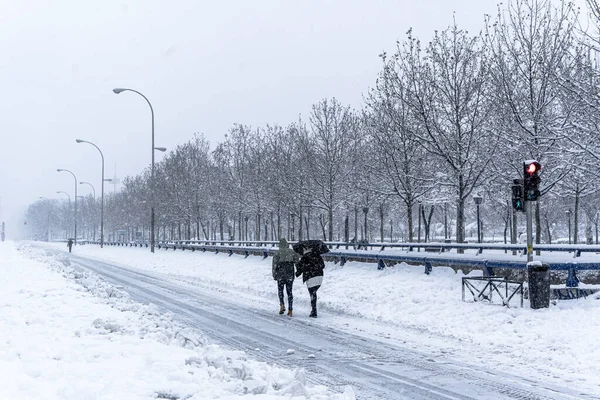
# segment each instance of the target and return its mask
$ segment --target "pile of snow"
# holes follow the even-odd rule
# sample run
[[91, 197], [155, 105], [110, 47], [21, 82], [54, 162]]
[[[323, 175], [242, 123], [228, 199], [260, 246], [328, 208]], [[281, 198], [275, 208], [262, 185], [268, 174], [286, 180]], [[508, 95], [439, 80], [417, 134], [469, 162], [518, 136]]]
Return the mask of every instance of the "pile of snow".
[[[461, 273], [455, 273], [451, 268], [435, 267], [431, 275], [425, 275], [422, 268], [402, 264], [379, 271], [374, 264], [350, 262], [342, 266], [328, 262], [325, 271], [325, 280], [319, 292], [319, 319], [312, 321], [307, 317], [310, 309], [307, 291], [298, 278], [294, 284], [295, 305], [294, 318], [305, 318], [307, 322], [353, 330], [369, 336], [396, 340], [406, 346], [428, 352], [433, 355], [473, 363], [484, 362], [491, 368], [564, 385], [576, 384], [593, 392], [600, 392], [600, 348], [597, 344], [597, 334], [600, 330], [600, 301], [594, 297], [557, 302], [548, 309], [531, 310], [526, 299], [523, 309], [514, 298], [510, 308], [482, 303], [462, 302]], [[147, 249], [83, 245], [74, 249], [79, 254], [107, 260], [190, 284], [217, 287], [252, 299], [251, 306], [271, 309], [275, 315], [278, 308], [276, 285], [271, 276], [271, 260], [251, 255], [246, 259], [242, 256], [184, 251], [160, 250], [153, 254]]]
[[180, 326], [167, 314], [162, 314], [154, 305], [143, 305], [132, 301], [127, 293], [107, 283], [95, 275], [71, 265], [67, 256], [26, 245], [19, 246], [20, 254], [11, 242], [0, 243], [0, 369], [3, 381], [1, 398], [20, 399], [205, 399], [209, 398], [230, 399], [234, 398], [352, 400], [354, 396], [350, 388], [343, 394], [335, 394], [323, 386], [311, 386], [306, 384], [303, 370], [290, 371], [249, 359], [243, 352], [231, 351], [210, 344], [201, 332]]

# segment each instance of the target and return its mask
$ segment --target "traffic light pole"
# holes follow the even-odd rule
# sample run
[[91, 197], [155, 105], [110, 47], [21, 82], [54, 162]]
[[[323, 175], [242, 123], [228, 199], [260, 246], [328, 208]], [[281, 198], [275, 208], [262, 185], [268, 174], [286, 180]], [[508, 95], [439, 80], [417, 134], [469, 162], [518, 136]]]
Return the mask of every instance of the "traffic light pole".
[[527, 263], [533, 261], [533, 248], [532, 225], [532, 219], [533, 201], [526, 201], [525, 204], [526, 209], [527, 239]]

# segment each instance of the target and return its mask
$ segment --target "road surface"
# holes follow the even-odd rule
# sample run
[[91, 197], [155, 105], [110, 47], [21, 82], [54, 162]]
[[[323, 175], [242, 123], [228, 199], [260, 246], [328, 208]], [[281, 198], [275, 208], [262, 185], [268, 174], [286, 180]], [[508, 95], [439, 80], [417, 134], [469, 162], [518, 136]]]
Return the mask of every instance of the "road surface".
[[301, 316], [295, 317], [279, 316], [260, 307], [253, 307], [252, 302], [240, 300], [233, 292], [203, 284], [195, 284], [133, 269], [110, 262], [96, 260], [69, 253], [70, 262], [94, 272], [127, 291], [135, 301], [153, 303], [165, 310], [172, 312], [178, 321], [202, 331], [216, 343], [231, 349], [244, 351], [256, 360], [272, 363], [289, 369], [304, 368], [308, 382], [329, 386], [334, 391], [342, 392], [347, 385], [351, 386], [359, 400], [382, 399], [398, 400], [405, 399], [540, 399], [600, 399], [599, 395], [591, 395], [568, 388], [563, 388], [492, 370], [487, 366], [466, 364], [424, 354], [380, 338], [365, 336], [346, 330], [325, 326], [319, 321]]

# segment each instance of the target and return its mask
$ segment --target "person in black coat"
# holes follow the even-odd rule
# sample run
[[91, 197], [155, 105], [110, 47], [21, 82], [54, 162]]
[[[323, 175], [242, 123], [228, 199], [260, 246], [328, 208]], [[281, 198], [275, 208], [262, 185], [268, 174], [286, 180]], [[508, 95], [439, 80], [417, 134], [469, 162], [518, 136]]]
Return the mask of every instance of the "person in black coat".
[[278, 293], [280, 304], [280, 309], [279, 314], [285, 313], [284, 292], [284, 285], [287, 293], [288, 303], [288, 316], [292, 317], [293, 307], [293, 286], [295, 265], [298, 261], [299, 257], [293, 250], [289, 248], [289, 244], [285, 238], [279, 240], [279, 250], [274, 254], [272, 262], [272, 271], [273, 279], [277, 281], [278, 289]]
[[70, 254], [72, 249], [73, 243], [73, 239], [69, 238], [67, 244], [68, 250], [69, 248], [69, 252]]
[[297, 265], [296, 276], [303, 275], [303, 281], [307, 286], [310, 297], [312, 310], [309, 316], [315, 318], [317, 317], [317, 291], [321, 286], [323, 279], [323, 271], [325, 267], [324, 261], [320, 254], [317, 253], [308, 248], [306, 248], [302, 257]]

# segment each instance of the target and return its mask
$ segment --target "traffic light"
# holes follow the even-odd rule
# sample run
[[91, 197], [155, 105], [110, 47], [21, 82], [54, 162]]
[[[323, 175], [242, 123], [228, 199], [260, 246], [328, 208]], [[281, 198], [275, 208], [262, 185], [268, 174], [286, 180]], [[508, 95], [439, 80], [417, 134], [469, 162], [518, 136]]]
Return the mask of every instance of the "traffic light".
[[534, 160], [532, 160], [523, 162], [524, 170], [524, 187], [525, 201], [537, 201], [541, 194], [539, 190], [539, 185], [542, 179], [538, 176], [541, 169], [541, 164]]
[[524, 202], [523, 179], [514, 179], [512, 187], [512, 203], [514, 210], [525, 212]]

